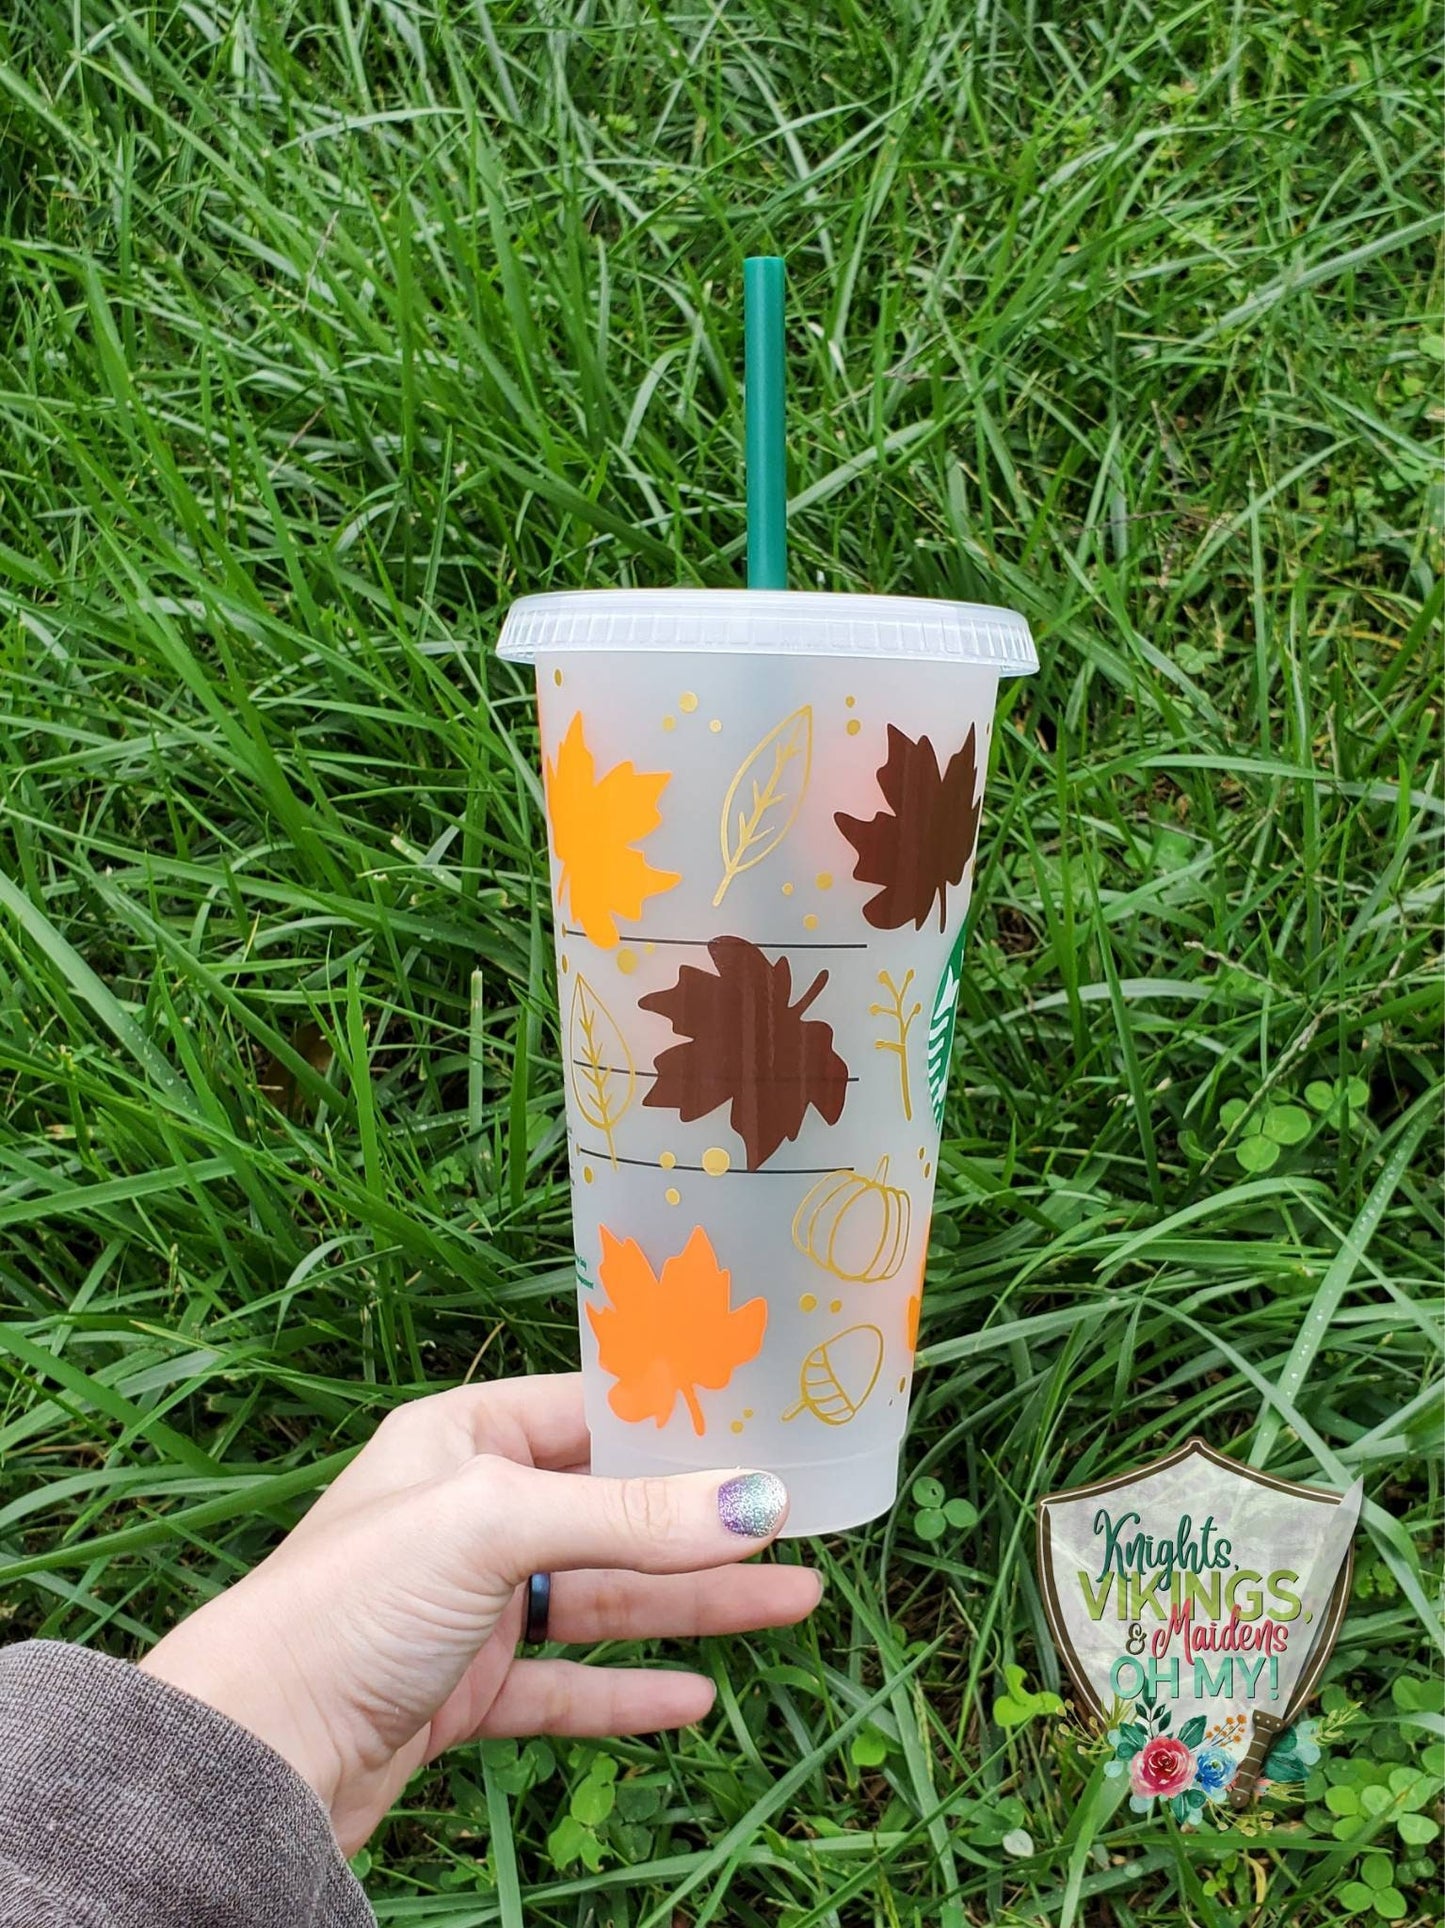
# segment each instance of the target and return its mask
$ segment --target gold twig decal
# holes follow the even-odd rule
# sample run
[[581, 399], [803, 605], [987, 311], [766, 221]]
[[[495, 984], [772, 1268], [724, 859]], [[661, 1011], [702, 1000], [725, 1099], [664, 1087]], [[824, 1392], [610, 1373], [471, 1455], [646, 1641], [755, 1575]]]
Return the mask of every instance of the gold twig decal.
[[813, 732], [811, 706], [805, 705], [788, 715], [758, 743], [735, 774], [722, 805], [719, 831], [724, 874], [713, 901], [714, 908], [720, 906], [735, 876], [759, 863], [781, 843], [793, 825], [804, 798], [810, 776]]
[[910, 968], [899, 985], [895, 985], [889, 972], [879, 972], [878, 980], [888, 993], [889, 1003], [869, 1005], [869, 1015], [885, 1017], [892, 1022], [895, 1035], [875, 1040], [875, 1049], [896, 1053], [898, 1059], [902, 1105], [905, 1122], [913, 1119], [907, 1050], [908, 1033], [914, 1021], [921, 1012], [921, 1002], [914, 1002], [905, 1015], [904, 1004], [915, 974]]
[[574, 981], [568, 1025], [568, 1054], [575, 1098], [579, 1113], [588, 1125], [604, 1134], [610, 1160], [615, 1170], [617, 1162], [613, 1131], [634, 1103], [637, 1085], [636, 1065], [619, 1027], [586, 979], [579, 974]]

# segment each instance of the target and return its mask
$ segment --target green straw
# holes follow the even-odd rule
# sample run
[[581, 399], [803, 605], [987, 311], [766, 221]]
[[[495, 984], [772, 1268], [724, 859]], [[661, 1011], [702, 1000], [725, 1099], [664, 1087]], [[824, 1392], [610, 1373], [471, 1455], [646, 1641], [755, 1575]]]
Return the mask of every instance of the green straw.
[[787, 589], [786, 474], [784, 419], [784, 307], [785, 265], [781, 256], [748, 257], [744, 263], [745, 411], [748, 587], [754, 589]]

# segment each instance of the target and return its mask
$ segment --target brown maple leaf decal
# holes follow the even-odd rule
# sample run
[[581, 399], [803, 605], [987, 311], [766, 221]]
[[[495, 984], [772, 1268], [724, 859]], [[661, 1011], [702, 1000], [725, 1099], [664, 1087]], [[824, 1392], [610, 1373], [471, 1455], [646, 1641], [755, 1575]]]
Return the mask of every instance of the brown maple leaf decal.
[[761, 1347], [767, 1320], [767, 1301], [759, 1296], [734, 1309], [730, 1305], [730, 1271], [720, 1267], [705, 1230], [695, 1227], [682, 1251], [666, 1260], [658, 1277], [634, 1239], [620, 1240], [602, 1225], [599, 1280], [609, 1304], [587, 1304], [587, 1315], [597, 1340], [600, 1366], [616, 1380], [608, 1395], [610, 1407], [625, 1422], [653, 1419], [661, 1429], [682, 1397], [699, 1437], [706, 1431], [696, 1388], [723, 1389], [737, 1368], [755, 1358]]
[[675, 1110], [689, 1123], [730, 1102], [730, 1123], [746, 1147], [748, 1171], [756, 1170], [785, 1142], [797, 1138], [810, 1104], [832, 1125], [839, 1120], [847, 1091], [848, 1067], [833, 1048], [832, 1026], [803, 1016], [829, 979], [823, 970], [795, 1005], [787, 960], [770, 961], [757, 946], [737, 936], [721, 936], [707, 944], [713, 972], [684, 964], [673, 987], [639, 999], [640, 1007], [670, 1019], [675, 1032], [691, 1041], [665, 1049], [656, 1059], [656, 1079], [643, 1104]]
[[858, 854], [853, 878], [884, 887], [864, 907], [864, 918], [877, 929], [897, 929], [911, 922], [920, 931], [937, 899], [940, 931], [946, 928], [946, 888], [959, 885], [975, 847], [983, 794], [976, 762], [976, 728], [971, 727], [964, 743], [941, 774], [933, 745], [926, 735], [916, 742], [889, 724], [887, 758], [877, 772], [878, 785], [890, 808], [865, 821], [837, 811], [834, 821]]

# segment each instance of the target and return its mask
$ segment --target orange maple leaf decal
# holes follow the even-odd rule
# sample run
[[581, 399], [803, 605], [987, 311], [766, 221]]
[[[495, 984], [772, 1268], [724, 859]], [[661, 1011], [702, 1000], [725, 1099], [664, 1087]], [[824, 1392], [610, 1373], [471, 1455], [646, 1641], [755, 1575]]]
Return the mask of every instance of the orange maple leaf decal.
[[657, 801], [671, 774], [638, 772], [630, 761], [619, 763], [598, 780], [578, 711], [559, 746], [555, 765], [544, 759], [544, 782], [552, 842], [559, 864], [558, 905], [567, 893], [571, 916], [592, 943], [608, 950], [620, 941], [615, 918], [639, 919], [645, 898], [677, 886], [681, 876], [652, 867], [634, 845], [662, 823]]
[[604, 1307], [588, 1304], [587, 1315], [598, 1343], [600, 1365], [617, 1380], [609, 1393], [609, 1403], [616, 1416], [631, 1423], [653, 1418], [660, 1430], [670, 1419], [677, 1397], [683, 1398], [698, 1436], [706, 1432], [696, 1388], [723, 1389], [737, 1368], [758, 1356], [767, 1322], [767, 1302], [760, 1296], [735, 1309], [730, 1307], [730, 1271], [720, 1267], [705, 1230], [695, 1227], [681, 1253], [667, 1259], [658, 1278], [635, 1240], [620, 1240], [602, 1225], [599, 1280], [610, 1304]]

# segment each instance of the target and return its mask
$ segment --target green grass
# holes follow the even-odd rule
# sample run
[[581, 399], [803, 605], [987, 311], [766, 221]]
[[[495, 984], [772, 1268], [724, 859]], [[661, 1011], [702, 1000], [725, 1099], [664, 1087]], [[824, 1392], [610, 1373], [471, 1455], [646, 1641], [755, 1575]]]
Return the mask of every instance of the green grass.
[[[1382, 1821], [1346, 1840], [1322, 1781], [1266, 1834], [1177, 1834], [1117, 1806], [1062, 1718], [995, 1724], [1005, 1664], [1060, 1688], [1033, 1567], [1031, 1503], [1051, 1487], [1129, 1468], [1192, 1432], [1284, 1476], [1367, 1482], [1356, 1594], [1328, 1679], [1361, 1709], [1339, 1758], [1404, 1765], [1445, 1733], [1412, 1682], [1438, 1665], [1440, 1160], [1440, 291], [1434, 10], [1255, 0], [793, 7], [766, 0], [664, 11], [632, 0], [191, 0], [175, 6], [20, 0], [0, 30], [0, 637], [2, 644], [0, 1571], [7, 1628], [136, 1649], [258, 1557], [394, 1401], [463, 1376], [549, 1368], [575, 1358], [560, 1080], [529, 691], [490, 651], [507, 600], [549, 586], [740, 580], [741, 258], [774, 247], [791, 260], [794, 583], [1012, 602], [1033, 621], [1044, 669], [1010, 691], [997, 741], [939, 1190], [909, 1464], [977, 1507], [978, 1527], [921, 1539], [912, 1512], [816, 1549], [830, 1592], [809, 1628], [706, 1649], [722, 1698], [702, 1731], [616, 1748], [625, 1790], [601, 1826], [603, 1877], [553, 1862], [547, 1836], [568, 1799], [600, 1815], [595, 1748], [470, 1753], [422, 1778], [373, 1846], [368, 1879], [383, 1923], [808, 1928], [1332, 1923], [1381, 1887]], [[1365, 1101], [1255, 1170], [1266, 1108], [1353, 1077]], [[1415, 1921], [1434, 1915], [1428, 1856], [1396, 1845], [1392, 1880]]]

